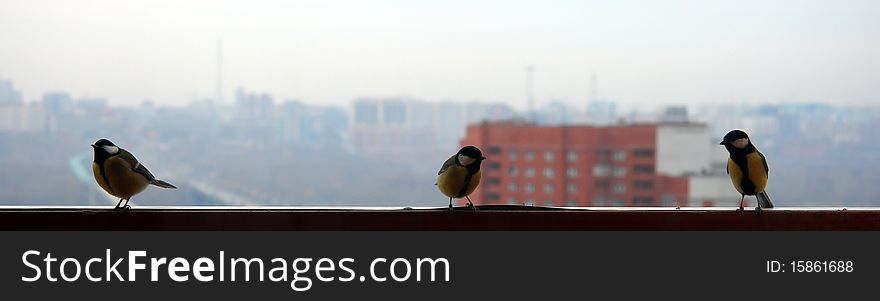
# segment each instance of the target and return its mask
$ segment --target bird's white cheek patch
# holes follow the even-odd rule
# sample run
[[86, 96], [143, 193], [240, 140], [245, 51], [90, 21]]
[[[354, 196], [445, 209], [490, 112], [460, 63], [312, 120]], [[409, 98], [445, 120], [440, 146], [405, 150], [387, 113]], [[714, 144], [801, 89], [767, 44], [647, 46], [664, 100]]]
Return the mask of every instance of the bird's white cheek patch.
[[476, 159], [463, 155], [459, 155], [458, 158], [462, 165], [466, 166], [472, 164], [475, 160]]
[[102, 148], [110, 154], [114, 154], [118, 153], [119, 149], [118, 147], [112, 146], [102, 146]]
[[732, 145], [737, 148], [741, 148], [739, 149], [745, 148], [748, 144], [748, 138], [742, 138], [732, 142]]

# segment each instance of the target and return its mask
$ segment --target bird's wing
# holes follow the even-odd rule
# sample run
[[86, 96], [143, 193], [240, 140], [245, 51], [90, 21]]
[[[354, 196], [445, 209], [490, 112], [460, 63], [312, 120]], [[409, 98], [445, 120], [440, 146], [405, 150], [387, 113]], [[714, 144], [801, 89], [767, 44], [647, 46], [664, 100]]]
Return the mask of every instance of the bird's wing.
[[155, 180], [155, 176], [143, 165], [138, 162], [134, 155], [124, 149], [120, 149], [119, 157], [123, 159], [130, 164], [132, 171], [133, 171], [142, 175], [149, 181], [151, 182]]
[[757, 153], [761, 158], [763, 166], [765, 170], [765, 172], [769, 177], [769, 168], [766, 159], [762, 153], [758, 151]]
[[439, 175], [445, 172], [447, 169], [455, 164], [455, 155], [454, 155], [449, 158], [449, 159], [445, 161], [438, 173], [438, 175]]

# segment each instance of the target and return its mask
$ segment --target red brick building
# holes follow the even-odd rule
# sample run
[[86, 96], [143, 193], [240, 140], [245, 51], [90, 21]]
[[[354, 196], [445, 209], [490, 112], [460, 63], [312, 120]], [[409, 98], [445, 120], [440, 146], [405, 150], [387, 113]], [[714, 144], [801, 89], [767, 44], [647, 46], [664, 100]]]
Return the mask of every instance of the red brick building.
[[[658, 147], [658, 136], [673, 132], [673, 137], [665, 140], [674, 142], [683, 137], [677, 128], [682, 128], [686, 135], [708, 133], [705, 125], [676, 125], [674, 131], [660, 130], [663, 126], [658, 124], [642, 124], [601, 127], [585, 126], [539, 126], [527, 123], [505, 122], [473, 124], [468, 126], [462, 145], [474, 145], [480, 148], [488, 159], [483, 162], [481, 185], [471, 199], [477, 204], [522, 204], [544, 206], [688, 206], [688, 179], [683, 172], [677, 170], [672, 174], [660, 172], [658, 167], [673, 166], [675, 162], [660, 164], [662, 160], [680, 160], [691, 163], [688, 153], [676, 153], [675, 148], [686, 148], [686, 145], [668, 145]], [[662, 156], [658, 160], [658, 152], [663, 152]]]

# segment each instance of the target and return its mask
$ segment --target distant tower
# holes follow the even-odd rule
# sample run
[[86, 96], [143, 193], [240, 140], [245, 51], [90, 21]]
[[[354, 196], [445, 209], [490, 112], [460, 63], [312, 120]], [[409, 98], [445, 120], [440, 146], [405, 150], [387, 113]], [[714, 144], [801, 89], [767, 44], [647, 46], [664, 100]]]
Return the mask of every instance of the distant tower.
[[216, 65], [217, 70], [216, 77], [216, 93], [215, 98], [216, 102], [215, 105], [224, 105], [223, 98], [223, 63], [222, 40], [218, 38], [217, 49], [217, 67]]
[[535, 109], [534, 93], [534, 89], [533, 85], [534, 85], [533, 79], [534, 75], [535, 67], [534, 65], [529, 65], [526, 67], [527, 83], [527, 105], [528, 117], [530, 122], [536, 122]]

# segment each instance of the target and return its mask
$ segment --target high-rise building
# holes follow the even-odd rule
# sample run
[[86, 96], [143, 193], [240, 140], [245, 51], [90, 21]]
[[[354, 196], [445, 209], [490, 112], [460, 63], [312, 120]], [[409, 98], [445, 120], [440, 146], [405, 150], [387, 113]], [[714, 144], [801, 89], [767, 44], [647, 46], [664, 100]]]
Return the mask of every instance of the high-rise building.
[[[725, 176], [709, 175], [712, 168], [712, 141], [706, 124], [640, 124], [603, 127], [583, 126], [539, 126], [529, 123], [500, 122], [468, 125], [466, 137], [461, 141], [461, 145], [474, 145], [482, 149], [487, 159], [482, 166], [482, 183], [471, 199], [479, 204], [519, 204], [553, 206], [700, 206], [732, 205], [740, 199], [730, 186], [718, 184], [728, 180]], [[710, 181], [713, 186], [699, 190], [700, 195], [692, 195], [690, 185], [697, 174], [702, 182]], [[711, 200], [710, 195], [729, 196]]]
[[617, 116], [617, 108], [616, 103], [609, 101], [594, 100], [589, 103], [587, 109], [587, 123], [593, 125], [609, 125], [615, 123]]
[[688, 111], [687, 106], [679, 105], [673, 106], [668, 106], [664, 108], [663, 114], [661, 118], [663, 122], [689, 122], [688, 115]]
[[274, 98], [267, 93], [246, 92], [243, 88], [239, 88], [236, 92], [235, 106], [237, 119], [241, 122], [246, 122], [253, 125], [262, 126], [272, 125], [274, 123], [275, 111]]
[[378, 101], [370, 99], [357, 99], [353, 104], [353, 115], [354, 125], [376, 125], [379, 123], [380, 109], [379, 111], [380, 104]]
[[287, 100], [278, 106], [277, 112], [281, 139], [288, 142], [299, 142], [303, 141], [304, 135], [304, 127], [306, 119], [306, 107], [303, 103], [296, 100]]
[[403, 100], [399, 99], [390, 99], [382, 102], [382, 123], [388, 125], [394, 124], [399, 125], [403, 125], [407, 118], [407, 108], [406, 104]]
[[65, 113], [69, 113], [73, 105], [72, 99], [68, 93], [64, 92], [51, 92], [49, 93], [45, 93], [42, 98], [42, 104], [46, 112], [50, 114], [56, 115]]
[[36, 132], [43, 131], [46, 127], [46, 113], [40, 105], [33, 103], [0, 103], [0, 133], [5, 132]]
[[0, 104], [5, 103], [11, 103], [16, 104], [22, 102], [22, 97], [20, 91], [16, 90], [11, 80], [0, 79]]

